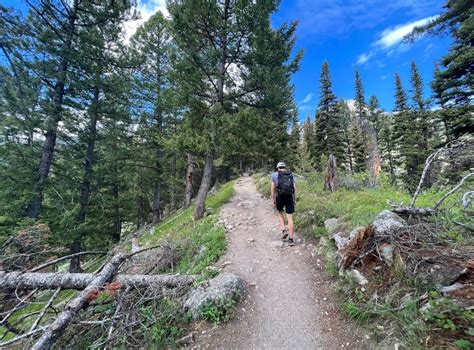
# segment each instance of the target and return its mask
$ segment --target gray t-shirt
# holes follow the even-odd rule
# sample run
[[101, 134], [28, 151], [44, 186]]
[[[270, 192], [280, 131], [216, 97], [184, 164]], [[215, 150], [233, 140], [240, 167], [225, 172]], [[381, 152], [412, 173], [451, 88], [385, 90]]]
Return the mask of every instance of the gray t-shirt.
[[[276, 187], [278, 184], [278, 171], [271, 173], [271, 179], [273, 183], [275, 183]], [[293, 179], [293, 183], [295, 183], [295, 179], [293, 175], [294, 174], [291, 174]]]

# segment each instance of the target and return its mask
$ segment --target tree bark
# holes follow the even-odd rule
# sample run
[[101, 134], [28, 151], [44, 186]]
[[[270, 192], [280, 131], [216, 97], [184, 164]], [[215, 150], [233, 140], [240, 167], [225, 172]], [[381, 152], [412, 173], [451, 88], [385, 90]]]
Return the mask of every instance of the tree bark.
[[153, 205], [153, 209], [152, 207], [153, 214], [152, 223], [155, 224], [159, 223], [161, 220], [161, 182], [162, 181], [158, 180], [155, 183], [155, 187]]
[[121, 231], [121, 219], [120, 215], [119, 198], [119, 188], [117, 172], [119, 168], [115, 167], [114, 180], [114, 182], [112, 186], [112, 190], [114, 201], [113, 205], [114, 209], [114, 231], [113, 236], [116, 241], [120, 241]]
[[175, 151], [173, 154], [171, 167], [173, 168], [171, 169], [172, 175], [172, 184], [170, 190], [170, 207], [171, 211], [175, 211], [176, 209], [176, 201], [177, 203], [176, 197], [176, 193], [175, 182], [177, 170], [177, 154]]
[[361, 120], [361, 127], [364, 134], [367, 140], [367, 147], [366, 168], [368, 171], [370, 176], [369, 185], [371, 188], [377, 185], [379, 176], [381, 171], [381, 163], [378, 148], [377, 138], [376, 133], [374, 129], [366, 119]]
[[[86, 288], [96, 279], [101, 275], [90, 273], [34, 273], [8, 272], [0, 271], [0, 285], [4, 288], [33, 289], [52, 289], [56, 288], [82, 290]], [[144, 288], [153, 287], [151, 288], [172, 287], [180, 285], [188, 285], [194, 281], [194, 277], [187, 275], [145, 275], [134, 274], [130, 275], [118, 275], [112, 280], [120, 284], [121, 288], [127, 287]], [[102, 287], [105, 282], [97, 287]]]
[[[79, 253], [81, 248], [82, 237], [84, 233], [81, 225], [85, 222], [86, 216], [86, 211], [89, 204], [91, 189], [91, 184], [93, 172], [93, 168], [95, 163], [95, 146], [97, 138], [97, 125], [99, 118], [99, 113], [98, 109], [100, 89], [96, 84], [93, 91], [93, 99], [90, 107], [89, 116], [90, 116], [88, 129], [87, 142], [87, 150], [84, 165], [83, 181], [81, 185], [80, 204], [79, 212], [76, 218], [76, 225], [77, 231], [76, 236], [71, 246], [71, 254]], [[69, 272], [81, 272], [80, 257], [79, 256], [71, 258], [70, 262]], [[100, 73], [98, 73], [98, 78], [100, 78]]]
[[77, 20], [78, 0], [74, 0], [72, 8], [69, 14], [69, 21], [66, 29], [67, 33], [62, 49], [60, 61], [52, 101], [52, 113], [49, 117], [47, 123], [47, 130], [45, 136], [45, 141], [42, 150], [41, 159], [37, 168], [37, 175], [32, 187], [33, 197], [26, 210], [27, 217], [36, 219], [42, 214], [43, 191], [46, 180], [48, 179], [53, 159], [57, 135], [58, 124], [62, 117], [62, 111], [65, 89], [66, 78], [70, 60], [70, 54], [76, 21]]
[[339, 186], [339, 182], [337, 166], [335, 157], [331, 154], [329, 157], [326, 173], [324, 181], [324, 190], [329, 190], [332, 192], [338, 191], [337, 190]]
[[193, 179], [194, 163], [193, 156], [189, 153], [187, 153], [187, 165], [186, 178], [185, 195], [184, 208], [188, 208], [190, 206], [192, 197], [193, 187]]
[[205, 202], [210, 185], [213, 167], [213, 156], [209, 151], [206, 155], [203, 175], [200, 186], [198, 194], [196, 198], [196, 207], [194, 215], [195, 220], [202, 218], [204, 214], [205, 210]]

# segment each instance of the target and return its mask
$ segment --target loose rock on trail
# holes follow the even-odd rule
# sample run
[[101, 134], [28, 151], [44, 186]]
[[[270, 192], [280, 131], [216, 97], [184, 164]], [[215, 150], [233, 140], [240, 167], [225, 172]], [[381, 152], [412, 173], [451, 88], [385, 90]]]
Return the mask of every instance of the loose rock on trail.
[[236, 193], [231, 201], [221, 209], [221, 219], [227, 228], [228, 246], [227, 251], [218, 263], [225, 271], [237, 274], [248, 284], [248, 292], [243, 301], [237, 304], [234, 317], [231, 321], [215, 326], [202, 326], [197, 335], [197, 339], [191, 348], [200, 349], [338, 349], [344, 348], [357, 349], [370, 349], [374, 347], [368, 335], [355, 327], [342, 312], [332, 293], [333, 282], [323, 271], [322, 258], [318, 256], [312, 243], [307, 243], [296, 233], [296, 245], [291, 247], [281, 241], [277, 218], [270, 201], [259, 194], [251, 178], [244, 177], [235, 184]]

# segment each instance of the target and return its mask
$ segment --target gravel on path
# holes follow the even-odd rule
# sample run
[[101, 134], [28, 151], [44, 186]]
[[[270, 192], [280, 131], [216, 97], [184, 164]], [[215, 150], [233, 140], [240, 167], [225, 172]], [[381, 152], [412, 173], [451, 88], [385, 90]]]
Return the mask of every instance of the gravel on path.
[[225, 270], [236, 274], [245, 280], [249, 287], [249, 293], [237, 306], [233, 319], [226, 323], [215, 326], [209, 325], [199, 331], [196, 342], [191, 347], [195, 349], [373, 349], [374, 346], [367, 333], [359, 329], [343, 314], [334, 298], [332, 290], [335, 282], [324, 273], [322, 258], [318, 256], [312, 243], [307, 243], [296, 234], [296, 245], [291, 247], [281, 241], [277, 216], [269, 200], [262, 197], [257, 191], [253, 181], [249, 176], [237, 180], [235, 196], [221, 209], [221, 219], [227, 229], [228, 245], [227, 251], [217, 264]]

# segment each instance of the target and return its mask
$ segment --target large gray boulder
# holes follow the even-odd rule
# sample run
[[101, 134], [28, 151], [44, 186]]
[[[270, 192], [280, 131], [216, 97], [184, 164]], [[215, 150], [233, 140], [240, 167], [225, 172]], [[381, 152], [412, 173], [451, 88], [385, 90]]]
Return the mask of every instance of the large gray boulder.
[[222, 300], [227, 300], [231, 299], [237, 301], [244, 296], [246, 290], [246, 286], [243, 280], [238, 276], [234, 274], [226, 272], [224, 272], [216, 277], [199, 285], [188, 293], [185, 298], [184, 306], [185, 310], [190, 311], [194, 320], [200, 318], [200, 314], [201, 308], [205, 305], [214, 304], [218, 307], [222, 302]]
[[376, 235], [389, 235], [393, 234], [398, 231], [398, 230], [407, 226], [407, 222], [396, 214], [387, 210], [385, 210], [380, 213], [372, 224], [372, 226]]

